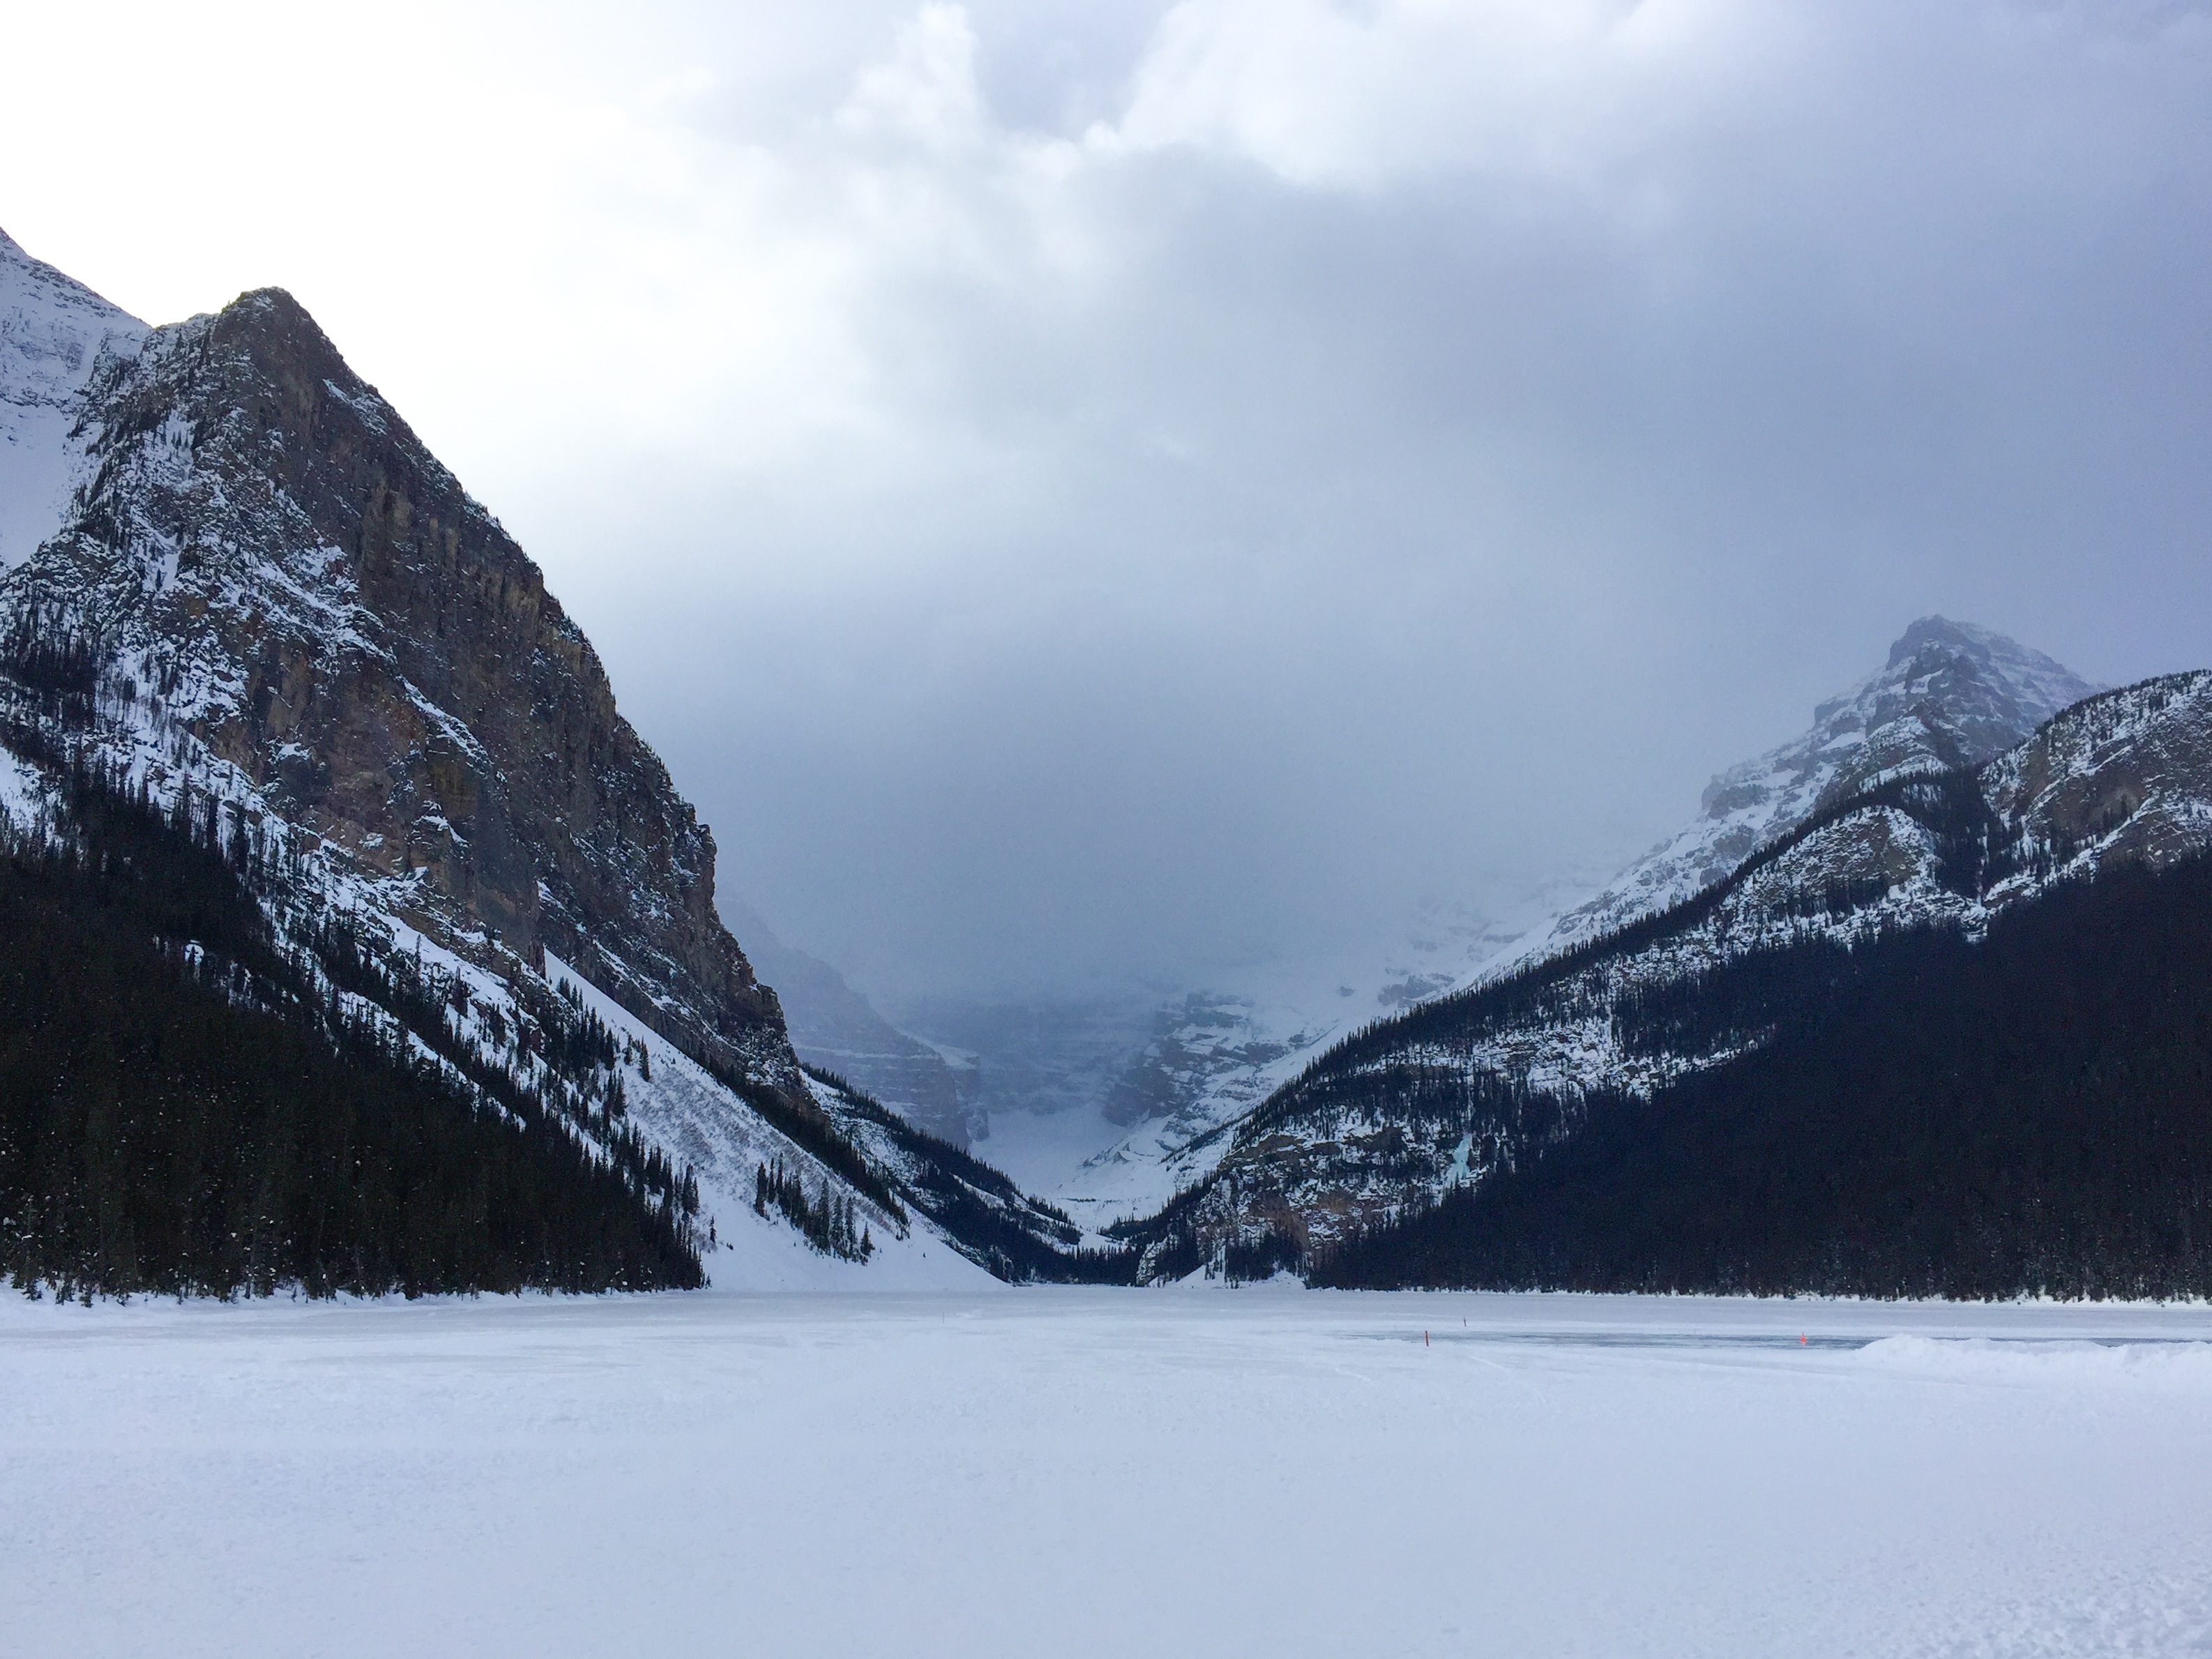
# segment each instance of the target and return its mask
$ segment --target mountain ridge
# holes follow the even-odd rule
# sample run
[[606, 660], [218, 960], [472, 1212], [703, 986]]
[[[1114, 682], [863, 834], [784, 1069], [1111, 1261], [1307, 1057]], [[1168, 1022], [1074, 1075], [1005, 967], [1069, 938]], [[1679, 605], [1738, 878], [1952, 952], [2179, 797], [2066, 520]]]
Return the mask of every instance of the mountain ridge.
[[1346, 1038], [1251, 1112], [1212, 1133], [1198, 1182], [1154, 1220], [1109, 1230], [1185, 1261], [1193, 1249], [1272, 1233], [1317, 1249], [1409, 1204], [1425, 1204], [1576, 1133], [1584, 1099], [1606, 1093], [1642, 1097], [1755, 1050], [1765, 1039], [1758, 1022], [1689, 1048], [1632, 1040], [1620, 1012], [1759, 951], [1878, 939], [1900, 928], [1951, 927], [1977, 938], [1993, 915], [2104, 867], [2164, 867], [2212, 845], [2212, 673], [2159, 678], [2088, 697], [2047, 720], [2021, 743], [1972, 769], [1878, 768], [1857, 793], [1827, 805], [1744, 860], [1729, 875], [1662, 912], [1646, 912]]
[[[1255, 1006], [1251, 999], [1215, 998], [1212, 1018], [1165, 1031], [1131, 1070], [1164, 1103], [1054, 1194], [1056, 1199], [1110, 1224], [1132, 1221], [1210, 1172], [1234, 1124], [1257, 1110], [1334, 1045], [1382, 1018], [1504, 977], [1681, 902], [1724, 877], [1757, 848], [1871, 779], [1917, 769], [1937, 770], [2021, 741], [2043, 720], [2094, 687], [2051, 659], [1984, 627], [1931, 616], [1912, 622], [1890, 647], [1881, 666], [1816, 706], [1806, 732], [1717, 775], [1702, 793], [1698, 817], [1607, 881], [1554, 882], [1549, 904], [1507, 909], [1503, 919], [1432, 928], [1433, 942], [1401, 951], [1375, 1000], [1310, 995], [1293, 1006]], [[1363, 988], [1376, 977], [1345, 969]]]
[[1723, 877], [1761, 843], [1884, 774], [1912, 768], [1942, 769], [1978, 763], [2025, 738], [2046, 719], [2100, 689], [2048, 657], [1992, 630], [1932, 615], [1917, 620], [1892, 644], [1885, 664], [1853, 687], [1817, 704], [1809, 731], [1716, 775], [1701, 793], [1699, 817], [1629, 866], [1598, 894], [1566, 911], [1482, 967], [1480, 976], [1495, 976], [1522, 960], [1546, 955], [1680, 901]]

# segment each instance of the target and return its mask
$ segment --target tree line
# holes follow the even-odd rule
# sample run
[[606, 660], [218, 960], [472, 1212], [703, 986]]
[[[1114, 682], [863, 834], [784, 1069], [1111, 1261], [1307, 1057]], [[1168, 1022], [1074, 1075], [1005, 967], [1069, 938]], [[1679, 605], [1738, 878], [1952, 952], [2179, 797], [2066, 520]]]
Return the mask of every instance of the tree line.
[[0, 852], [0, 1272], [30, 1293], [263, 1295], [289, 1285], [312, 1294], [681, 1287], [704, 1282], [691, 1229], [696, 1184], [660, 1156], [618, 1136], [602, 1152], [575, 1121], [586, 1097], [571, 1089], [533, 1089], [422, 1013], [430, 990], [387, 958], [335, 948], [325, 975], [276, 937], [252, 889], [283, 880], [288, 852], [203, 798], [162, 809], [123, 781], [75, 763], [62, 773], [63, 833], [7, 834]]

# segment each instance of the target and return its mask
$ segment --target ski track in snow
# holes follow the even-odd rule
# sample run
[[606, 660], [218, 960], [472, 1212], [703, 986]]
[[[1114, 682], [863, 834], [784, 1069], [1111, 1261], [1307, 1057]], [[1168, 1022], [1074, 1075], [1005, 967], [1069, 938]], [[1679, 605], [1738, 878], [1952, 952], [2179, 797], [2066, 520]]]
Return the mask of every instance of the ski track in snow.
[[751, 1296], [70, 1307], [1, 1301], [0, 1647], [11, 1656], [698, 1653], [998, 1656], [2196, 1654], [2212, 1644], [2212, 1310], [1321, 1293], [1261, 1290]]

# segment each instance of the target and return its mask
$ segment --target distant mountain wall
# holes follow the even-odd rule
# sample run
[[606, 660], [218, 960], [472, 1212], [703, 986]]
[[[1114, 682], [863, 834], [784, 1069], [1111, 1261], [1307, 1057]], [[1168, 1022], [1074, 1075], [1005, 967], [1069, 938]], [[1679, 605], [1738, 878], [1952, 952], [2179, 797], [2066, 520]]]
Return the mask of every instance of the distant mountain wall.
[[720, 905], [725, 918], [747, 942], [748, 955], [762, 977], [776, 988], [793, 1046], [803, 1060], [840, 1074], [919, 1127], [963, 1148], [988, 1125], [985, 1113], [963, 1097], [952, 1066], [936, 1050], [892, 1025], [829, 963], [785, 944], [750, 905], [726, 897]]

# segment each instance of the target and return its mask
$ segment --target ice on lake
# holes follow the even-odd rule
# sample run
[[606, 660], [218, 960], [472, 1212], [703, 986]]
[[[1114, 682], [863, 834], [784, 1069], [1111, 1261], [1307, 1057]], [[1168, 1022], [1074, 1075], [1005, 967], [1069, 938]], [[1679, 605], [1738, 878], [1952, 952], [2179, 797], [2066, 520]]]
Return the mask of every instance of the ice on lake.
[[748, 1296], [71, 1308], [0, 1301], [0, 1650], [9, 1655], [568, 1655], [1143, 1656], [2179, 1654], [2212, 1652], [2212, 1310], [1316, 1293], [1262, 1290]]

